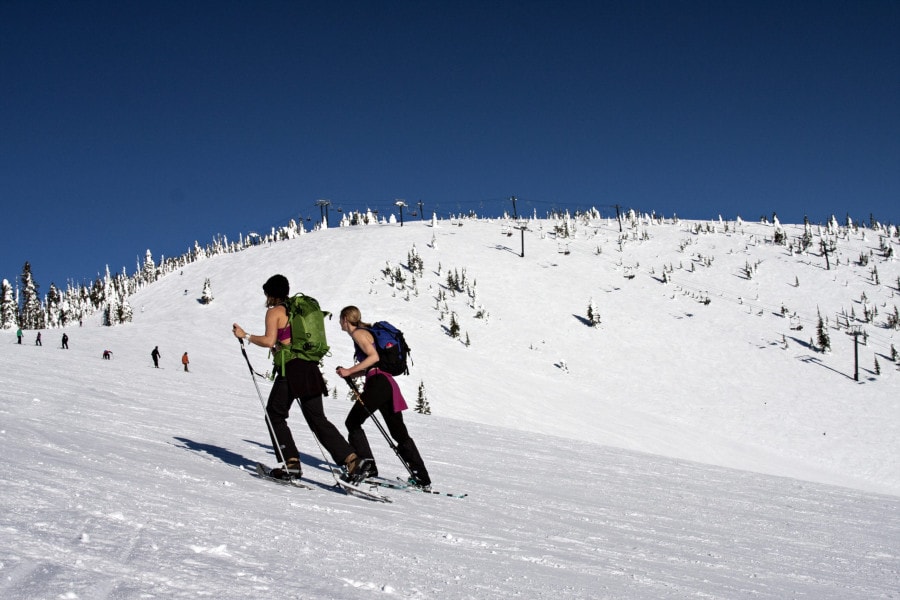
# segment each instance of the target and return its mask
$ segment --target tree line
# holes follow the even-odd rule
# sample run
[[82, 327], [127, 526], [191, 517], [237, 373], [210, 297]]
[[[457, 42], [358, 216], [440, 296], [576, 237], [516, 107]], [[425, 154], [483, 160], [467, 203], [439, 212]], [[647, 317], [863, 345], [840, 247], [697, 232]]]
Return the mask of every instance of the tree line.
[[268, 235], [262, 236], [255, 233], [240, 235], [237, 242], [229, 242], [225, 236], [219, 236], [204, 247], [195, 241], [194, 246], [178, 257], [162, 258], [157, 264], [148, 248], [142, 263], [138, 262], [134, 273], [129, 276], [124, 267], [120, 273], [113, 275], [107, 266], [105, 275], [89, 283], [77, 285], [69, 282], [63, 290], [51, 283], [46, 294], [42, 297], [32, 272], [30, 262], [26, 261], [16, 286], [4, 278], [0, 284], [0, 329], [13, 329], [19, 327], [25, 330], [60, 328], [79, 324], [98, 311], [102, 311], [102, 324], [108, 326], [130, 322], [134, 313], [127, 299], [138, 290], [168, 274], [179, 270], [192, 263], [220, 254], [237, 252], [251, 246], [293, 238], [306, 232], [303, 226], [292, 219], [287, 226], [272, 229]]

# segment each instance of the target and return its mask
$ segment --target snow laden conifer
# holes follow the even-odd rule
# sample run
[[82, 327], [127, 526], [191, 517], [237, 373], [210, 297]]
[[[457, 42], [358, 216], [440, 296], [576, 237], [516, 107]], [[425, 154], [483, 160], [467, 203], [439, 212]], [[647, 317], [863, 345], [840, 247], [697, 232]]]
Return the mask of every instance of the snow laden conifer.
[[118, 315], [118, 322], [121, 324], [131, 322], [133, 317], [133, 309], [127, 299], [127, 295], [123, 293], [120, 296]]
[[105, 326], [112, 326], [131, 322], [133, 317], [133, 310], [127, 299], [127, 294], [123, 291], [116, 289], [114, 285], [108, 295], [108, 300], [103, 310], [102, 324]]
[[830, 340], [825, 323], [819, 310], [818, 314], [817, 333], [817, 346], [821, 352], [827, 352], [831, 350]]
[[145, 283], [152, 283], [158, 279], [156, 265], [152, 257], [151, 251], [147, 248], [145, 255], [144, 263], [143, 263], [141, 271], [141, 277]]
[[407, 264], [410, 271], [415, 274], [421, 277], [424, 272], [424, 261], [418, 253], [415, 245], [413, 245], [407, 256]]
[[458, 322], [457, 317], [455, 312], [451, 312], [450, 319], [450, 324], [448, 330], [449, 335], [454, 339], [458, 339], [460, 336], [460, 326]]
[[34, 281], [32, 276], [30, 263], [26, 261], [24, 265], [21, 277], [22, 289], [22, 303], [19, 324], [23, 329], [43, 329], [45, 326], [45, 317], [38, 293], [38, 286]]
[[12, 286], [7, 279], [3, 279], [0, 288], [0, 329], [12, 329], [16, 327], [17, 323], [17, 307], [15, 303]]
[[431, 413], [430, 405], [427, 398], [425, 389], [424, 382], [420, 381], [418, 392], [417, 402], [415, 407], [415, 411], [420, 414], [426, 415], [430, 415]]
[[774, 236], [773, 238], [774, 244], [782, 246], [786, 245], [787, 239], [787, 235], [782, 225], [775, 215], [773, 219], [774, 225]]
[[56, 286], [51, 282], [46, 300], [46, 323], [48, 327], [56, 327], [61, 325], [61, 313], [62, 295]]
[[591, 297], [587, 308], [587, 319], [590, 325], [594, 327], [601, 323], [601, 319], [600, 314], [593, 297]]
[[204, 304], [209, 304], [214, 298], [211, 289], [211, 283], [209, 278], [205, 278], [204, 284], [201, 297], [201, 302]]

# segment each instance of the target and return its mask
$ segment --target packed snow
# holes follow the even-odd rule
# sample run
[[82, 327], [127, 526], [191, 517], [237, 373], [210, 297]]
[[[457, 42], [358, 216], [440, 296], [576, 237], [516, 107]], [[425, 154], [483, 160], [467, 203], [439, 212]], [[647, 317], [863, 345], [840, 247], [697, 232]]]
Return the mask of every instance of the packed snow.
[[[900, 374], [891, 356], [896, 334], [886, 320], [900, 302], [900, 269], [884, 247], [898, 249], [897, 238], [869, 228], [839, 228], [828, 267], [817, 243], [823, 230], [813, 226], [814, 244], [804, 253], [793, 247], [805, 228], [785, 225], [788, 245], [775, 244], [773, 224], [640, 219], [636, 221], [572, 220], [447, 219], [325, 229], [189, 264], [130, 296], [134, 322], [103, 328], [98, 313], [79, 327], [43, 330], [43, 346], [34, 346], [34, 330], [17, 346], [14, 331], [0, 331], [2, 487], [0, 539], [0, 597], [17, 599], [246, 598], [802, 598], [899, 598], [900, 594]], [[422, 383], [432, 415], [408, 411], [405, 418], [439, 491], [467, 493], [465, 499], [381, 489], [393, 502], [386, 504], [346, 495], [338, 488], [297, 407], [289, 421], [301, 451], [307, 491], [259, 480], [252, 465], [274, 460], [261, 410], [269, 382], [259, 379], [260, 397], [230, 327], [235, 321], [252, 333], [263, 332], [263, 282], [276, 272], [336, 314], [347, 303], [360, 306], [364, 320], [387, 319], [405, 330], [414, 362], [409, 376], [398, 378], [411, 407]], [[332, 350], [322, 369], [332, 388], [325, 411], [341, 430], [352, 400], [333, 370], [352, 361], [352, 343], [334, 320], [327, 322]], [[404, 470], [373, 423], [365, 425], [382, 475], [402, 475]], [[253, 346], [247, 353], [257, 372], [270, 369], [265, 350]], [[825, 320], [831, 351], [817, 348], [817, 315]], [[423, 259], [421, 274], [406, 269], [411, 251]], [[864, 331], [855, 370], [853, 330]], [[154, 370], [149, 352], [158, 344], [162, 368]], [[448, 274], [464, 279], [459, 292], [448, 289]], [[207, 278], [214, 301], [201, 303]], [[69, 335], [69, 350], [58, 347], [63, 330]], [[183, 352], [190, 355], [190, 373], [180, 365]], [[589, 305], [600, 315], [595, 326], [587, 316]], [[450, 337], [451, 319], [459, 324], [459, 338]]]

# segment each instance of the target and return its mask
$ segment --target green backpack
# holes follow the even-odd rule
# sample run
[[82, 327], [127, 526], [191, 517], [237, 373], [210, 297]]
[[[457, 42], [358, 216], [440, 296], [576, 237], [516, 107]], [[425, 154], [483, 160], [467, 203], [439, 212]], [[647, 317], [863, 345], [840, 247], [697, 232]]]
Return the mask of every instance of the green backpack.
[[285, 304], [291, 329], [291, 341], [290, 346], [281, 345], [274, 353], [275, 368], [280, 368], [283, 376], [285, 366], [288, 361], [297, 358], [318, 363], [321, 359], [329, 353], [325, 330], [325, 316], [331, 317], [331, 313], [327, 311], [322, 311], [318, 302], [313, 298], [300, 293], [288, 298]]

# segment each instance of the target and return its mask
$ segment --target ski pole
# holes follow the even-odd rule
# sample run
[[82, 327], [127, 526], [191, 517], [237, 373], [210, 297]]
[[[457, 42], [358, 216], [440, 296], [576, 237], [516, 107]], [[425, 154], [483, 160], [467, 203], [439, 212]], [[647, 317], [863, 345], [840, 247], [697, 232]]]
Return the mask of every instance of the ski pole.
[[[319, 449], [325, 463], [329, 465], [332, 464], [325, 455], [325, 451], [320, 440], [314, 429], [310, 426], [310, 431]], [[339, 481], [334, 469], [329, 468], [335, 481], [336, 485], [340, 485]], [[302, 413], [303, 407], [300, 398], [295, 398], [297, 404]]]
[[251, 377], [264, 413], [266, 423], [269, 431], [276, 445], [276, 459], [286, 468], [287, 466], [283, 456], [280, 443], [278, 440], [268, 414], [262, 395], [255, 377], [256, 373], [251, 365], [245, 347], [243, 338], [238, 338], [240, 343], [241, 351], [244, 357], [250, 371]]
[[405, 459], [400, 454], [399, 449], [390, 437], [380, 422], [372, 412], [366, 406], [363, 401], [360, 393], [354, 381], [346, 376], [345, 380], [352, 391], [356, 401], [363, 407], [368, 415], [375, 424], [389, 445], [405, 468], [409, 473], [411, 477], [416, 478], [415, 474]]

